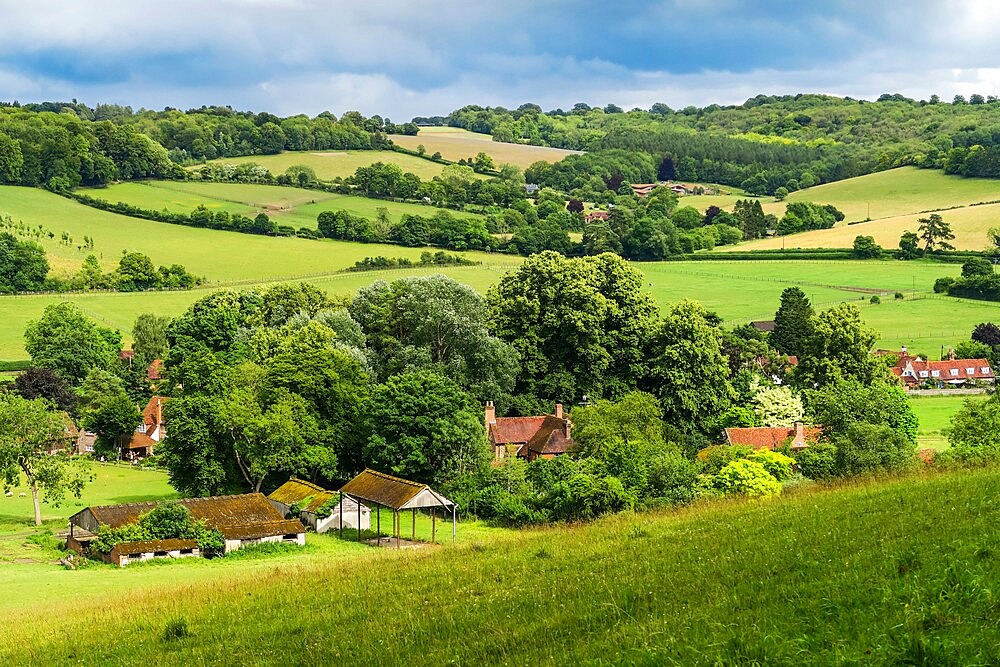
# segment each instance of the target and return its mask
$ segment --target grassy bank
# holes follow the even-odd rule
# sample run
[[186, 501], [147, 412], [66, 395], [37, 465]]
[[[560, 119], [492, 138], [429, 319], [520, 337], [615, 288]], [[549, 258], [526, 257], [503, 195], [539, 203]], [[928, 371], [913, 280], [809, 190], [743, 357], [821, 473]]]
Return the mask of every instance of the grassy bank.
[[[1000, 473], [991, 471], [855, 484], [835, 490], [805, 490], [767, 503], [724, 503], [677, 512], [613, 517], [585, 526], [528, 531], [460, 545], [400, 554], [365, 550], [350, 558], [254, 561], [254, 569], [220, 569], [210, 585], [163, 576], [175, 566], [100, 573], [112, 583], [117, 577], [148, 577], [155, 587], [123, 594], [114, 590], [70, 601], [26, 602], [18, 615], [0, 619], [0, 655], [11, 664], [62, 661], [89, 664], [211, 664], [709, 664], [996, 664], [1000, 640], [995, 583], [1000, 575], [1000, 538], [993, 529], [1000, 517]], [[167, 624], [182, 619], [187, 636], [165, 640]], [[71, 590], [75, 573], [64, 573], [63, 583]]]

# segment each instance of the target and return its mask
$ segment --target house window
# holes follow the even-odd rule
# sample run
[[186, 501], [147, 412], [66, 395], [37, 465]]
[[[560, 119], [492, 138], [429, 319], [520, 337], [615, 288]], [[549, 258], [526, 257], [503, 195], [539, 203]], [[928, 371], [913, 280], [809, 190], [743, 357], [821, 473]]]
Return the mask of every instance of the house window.
[[950, 369], [950, 372], [951, 376], [958, 376], [959, 374], [959, 369], [958, 369], [952, 368], [954, 369]]
[[932, 370], [931, 373], [932, 377], [939, 377], [940, 373], [938, 370]]
[[920, 377], [924, 378], [928, 377], [929, 374], [928, 371], [924, 370], [922, 371], [920, 371]]
[[975, 374], [975, 368], [973, 367], [971, 368], [966, 368], [966, 373], [971, 376]]
[[981, 367], [981, 369], [980, 369], [983, 374], [990, 374], [990, 367], [986, 366], [987, 367]]

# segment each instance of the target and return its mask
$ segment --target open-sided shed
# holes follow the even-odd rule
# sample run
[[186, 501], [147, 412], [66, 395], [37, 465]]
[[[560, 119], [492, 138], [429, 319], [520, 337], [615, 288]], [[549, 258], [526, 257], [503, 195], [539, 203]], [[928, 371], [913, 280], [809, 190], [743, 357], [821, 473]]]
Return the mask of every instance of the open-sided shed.
[[[389, 508], [393, 510], [394, 525], [393, 529], [398, 548], [400, 541], [400, 512], [407, 510], [411, 510], [412, 526], [412, 537], [415, 537], [415, 517], [417, 509], [426, 509], [430, 511], [432, 519], [432, 542], [436, 537], [436, 509], [440, 507], [446, 511], [450, 508], [452, 516], [453, 542], [457, 535], [457, 505], [427, 485], [393, 476], [370, 469], [366, 469], [342, 487], [339, 491], [343, 496]], [[376, 528], [380, 536], [380, 516], [377, 512]], [[358, 533], [360, 538], [360, 527]]]

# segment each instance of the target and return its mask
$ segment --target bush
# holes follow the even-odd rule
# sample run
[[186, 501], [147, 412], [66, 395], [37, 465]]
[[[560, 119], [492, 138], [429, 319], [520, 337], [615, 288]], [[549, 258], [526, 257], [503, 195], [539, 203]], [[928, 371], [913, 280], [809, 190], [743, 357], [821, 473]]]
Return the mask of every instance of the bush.
[[796, 460], [779, 452], [766, 449], [761, 449], [756, 451], [748, 457], [748, 460], [760, 463], [770, 475], [780, 482], [787, 480], [792, 477], [792, 467]]
[[761, 463], [747, 459], [741, 459], [732, 462], [723, 467], [715, 477], [715, 487], [727, 494], [736, 494], [751, 497], [766, 497], [779, 495], [781, 491], [781, 485], [767, 470]]
[[956, 283], [956, 279], [952, 277], [943, 277], [937, 279], [934, 284], [933, 289], [934, 293], [948, 293], [950, 287]]
[[566, 480], [557, 482], [543, 502], [551, 512], [554, 519], [566, 521], [591, 519], [603, 514], [630, 509], [634, 506], [634, 499], [626, 491], [620, 480], [614, 477], [600, 477], [587, 473], [578, 473]]
[[186, 619], [183, 616], [175, 619], [168, 621], [164, 629], [162, 637], [164, 641], [174, 641], [188, 637], [190, 633]]
[[903, 470], [915, 464], [916, 445], [904, 434], [885, 425], [858, 422], [850, 425], [845, 433], [835, 438], [833, 442], [837, 451], [835, 471], [837, 475], [846, 476]]
[[904, 297], [903, 293], [899, 292], [895, 292], [894, 297], [894, 299], [898, 300], [902, 300], [905, 298]]
[[697, 456], [698, 460], [703, 462], [704, 466], [703, 470], [705, 474], [713, 475], [717, 473], [728, 464], [736, 460], [746, 458], [751, 455], [755, 450], [749, 446], [716, 445], [707, 447], [699, 451]]
[[870, 299], [870, 303], [873, 304], [880, 304], [881, 302], [881, 298], [877, 295], [872, 295]]
[[836, 475], [837, 455], [837, 448], [830, 443], [820, 442], [805, 448], [796, 453], [795, 459], [800, 471], [804, 476], [814, 480], [827, 480], [832, 478]]
[[648, 468], [647, 491], [651, 497], [664, 500], [671, 504], [685, 504], [691, 502], [694, 498], [700, 467], [697, 463], [690, 460], [679, 454], [668, 453], [652, 458], [649, 462]]

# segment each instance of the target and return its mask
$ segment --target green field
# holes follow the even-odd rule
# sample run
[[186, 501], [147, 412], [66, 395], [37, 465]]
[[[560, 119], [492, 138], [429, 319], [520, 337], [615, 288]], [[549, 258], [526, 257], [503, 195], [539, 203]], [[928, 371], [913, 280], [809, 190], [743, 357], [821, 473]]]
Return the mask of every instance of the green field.
[[[209, 164], [232, 164], [253, 163], [263, 166], [276, 176], [282, 174], [291, 166], [306, 166], [312, 168], [320, 180], [351, 177], [359, 167], [368, 166], [376, 162], [394, 163], [400, 166], [404, 172], [414, 173], [424, 181], [440, 175], [444, 165], [421, 158], [394, 151], [352, 151], [309, 152], [305, 151], [284, 152], [274, 155], [260, 155], [217, 159], [209, 161]], [[189, 168], [193, 170], [200, 169], [200, 164]]]
[[[83, 190], [88, 195], [111, 202], [121, 202], [148, 209], [188, 213], [201, 204], [212, 210], [223, 210], [252, 217], [261, 212], [267, 213], [277, 224], [315, 229], [318, 213], [330, 210], [345, 210], [371, 219], [375, 217], [379, 208], [386, 207], [392, 220], [397, 222], [403, 214], [430, 216], [442, 209], [419, 204], [388, 201], [288, 187], [250, 184], [169, 181], [145, 181], [122, 183], [99, 189]], [[448, 211], [460, 217], [476, 217], [475, 214], [458, 211]]]
[[967, 400], [978, 401], [985, 400], [983, 396], [968, 396], [958, 395], [928, 396], [910, 395], [910, 401], [911, 405], [919, 420], [918, 443], [920, 447], [931, 447], [937, 449], [943, 449], [949, 447], [944, 432], [950, 427], [952, 419], [957, 411], [964, 405]]
[[538, 161], [557, 162], [568, 155], [580, 153], [580, 151], [508, 143], [494, 142], [490, 135], [470, 132], [464, 129], [448, 127], [421, 127], [416, 136], [402, 135], [390, 135], [390, 139], [396, 144], [411, 150], [417, 150], [418, 145], [423, 145], [428, 155], [439, 151], [444, 159], [456, 161], [476, 156], [479, 152], [484, 152], [491, 156], [497, 165], [507, 163], [517, 165], [523, 169]]
[[[828, 490], [813, 485], [771, 501], [715, 503], [685, 510], [609, 517], [591, 524], [499, 534], [485, 532], [462, 544], [410, 552], [371, 549], [312, 535], [307, 553], [257, 560], [65, 571], [26, 565], [0, 580], [3, 601], [17, 600], [17, 613], [0, 615], [0, 657], [5, 664], [64, 662], [104, 664], [595, 664], [687, 665], [996, 664], [1000, 659], [995, 583], [1000, 575], [1000, 538], [994, 528], [1000, 519], [1000, 472], [983, 471], [856, 483]], [[165, 639], [168, 622], [185, 621], [187, 637]]]

